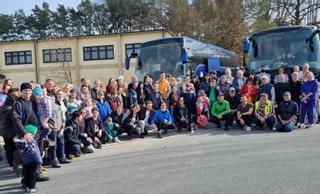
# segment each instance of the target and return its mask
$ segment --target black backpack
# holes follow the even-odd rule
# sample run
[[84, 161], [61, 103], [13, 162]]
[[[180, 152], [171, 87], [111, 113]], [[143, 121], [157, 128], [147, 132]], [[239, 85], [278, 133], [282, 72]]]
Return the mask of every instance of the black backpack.
[[11, 120], [12, 114], [12, 110], [13, 112], [12, 106], [7, 106], [5, 105], [0, 108], [0, 136], [6, 136], [10, 135], [10, 132], [13, 131], [13, 125]]

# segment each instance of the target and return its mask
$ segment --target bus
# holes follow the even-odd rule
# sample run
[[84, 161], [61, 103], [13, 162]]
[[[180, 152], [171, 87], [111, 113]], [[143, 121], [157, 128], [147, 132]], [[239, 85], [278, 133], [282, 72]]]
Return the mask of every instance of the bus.
[[137, 63], [135, 73], [140, 79], [146, 74], [150, 74], [154, 77], [158, 77], [161, 72], [167, 72], [176, 77], [183, 77], [186, 75], [192, 75], [196, 74], [198, 75], [214, 70], [223, 71], [223, 66], [232, 67], [238, 66], [236, 54], [233, 52], [215, 45], [202, 42], [185, 36], [179, 37], [163, 38], [142, 43], [140, 46], [139, 53], [131, 53], [127, 58], [125, 67], [129, 70], [130, 63], [130, 59], [135, 58], [137, 59]]
[[320, 70], [320, 49], [319, 30], [314, 26], [285, 26], [268, 29], [254, 33], [248, 38], [243, 41], [243, 52], [250, 57], [248, 63], [246, 66], [247, 70], [251, 72], [259, 73], [262, 66], [265, 66], [268, 72], [273, 76], [278, 73], [278, 68], [283, 67], [286, 73], [291, 73], [294, 65], [299, 65], [300, 69], [307, 62], [310, 66], [310, 70], [315, 73], [315, 77], [319, 78]]

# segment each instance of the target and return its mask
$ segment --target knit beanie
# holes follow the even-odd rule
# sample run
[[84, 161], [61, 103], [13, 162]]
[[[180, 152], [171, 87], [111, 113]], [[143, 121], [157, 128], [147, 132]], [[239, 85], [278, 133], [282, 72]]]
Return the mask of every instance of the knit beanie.
[[43, 96], [43, 91], [40, 86], [41, 85], [36, 85], [36, 86], [33, 91], [33, 95], [36, 96]]
[[21, 92], [26, 89], [31, 89], [32, 91], [32, 86], [29, 82], [25, 82], [20, 85], [20, 90]]

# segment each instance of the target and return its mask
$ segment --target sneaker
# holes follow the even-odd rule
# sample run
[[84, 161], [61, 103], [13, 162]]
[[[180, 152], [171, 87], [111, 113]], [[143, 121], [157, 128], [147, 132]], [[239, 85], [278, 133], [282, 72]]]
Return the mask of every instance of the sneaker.
[[51, 163], [52, 167], [53, 168], [61, 168], [61, 166], [58, 161], [59, 160], [56, 160], [52, 161], [52, 165]]
[[226, 126], [224, 129], [226, 131], [230, 131], [230, 128]]
[[247, 126], [246, 129], [246, 131], [251, 131], [251, 127], [249, 126]]
[[300, 128], [306, 128], [306, 126], [303, 122], [302, 124], [299, 125], [298, 123], [298, 126]]
[[69, 156], [68, 154], [66, 158], [70, 160], [71, 160], [76, 156], [72, 154], [69, 154]]
[[309, 124], [305, 125], [306, 130], [307, 128], [311, 128], [312, 126], [312, 124]]
[[36, 193], [38, 191], [34, 188], [30, 188], [26, 187], [25, 190], [26, 188], [26, 193]]
[[66, 159], [67, 158], [63, 158], [59, 160], [60, 164], [66, 164], [71, 163], [71, 161]]
[[119, 143], [120, 141], [118, 137], [115, 137], [113, 140], [114, 142]]
[[36, 178], [36, 182], [41, 182], [48, 181], [51, 179], [49, 177], [45, 176], [44, 176], [40, 174], [40, 176], [39, 174]]
[[141, 133], [140, 136], [140, 138], [144, 138], [144, 133]]
[[163, 137], [163, 129], [160, 129], [158, 133], [158, 137], [161, 138]]
[[194, 132], [193, 128], [192, 130], [191, 128], [190, 133], [193, 134]]

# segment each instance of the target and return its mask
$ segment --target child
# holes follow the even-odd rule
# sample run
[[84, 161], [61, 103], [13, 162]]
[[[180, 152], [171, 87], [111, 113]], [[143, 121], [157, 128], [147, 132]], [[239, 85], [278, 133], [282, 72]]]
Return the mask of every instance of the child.
[[113, 123], [112, 118], [113, 117], [108, 116], [105, 123], [104, 124], [106, 131], [108, 135], [107, 136], [108, 139], [114, 142], [120, 143], [119, 142], [121, 141], [118, 138], [116, 127], [117, 126]]

